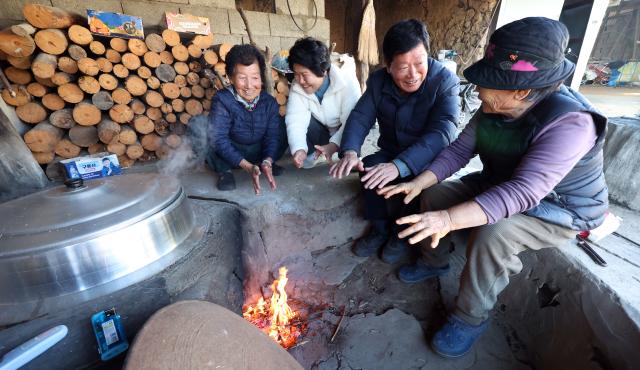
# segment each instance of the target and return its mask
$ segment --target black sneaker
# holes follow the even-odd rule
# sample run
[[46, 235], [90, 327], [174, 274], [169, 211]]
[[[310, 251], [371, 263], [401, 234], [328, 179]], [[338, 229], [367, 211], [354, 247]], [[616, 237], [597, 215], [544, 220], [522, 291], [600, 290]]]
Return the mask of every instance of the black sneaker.
[[386, 243], [390, 235], [382, 234], [372, 229], [368, 234], [363, 237], [358, 239], [352, 248], [352, 252], [359, 257], [368, 257], [376, 254], [379, 249]]
[[236, 189], [236, 187], [235, 180], [233, 175], [230, 171], [228, 172], [223, 172], [218, 174], [219, 176], [217, 184], [217, 188], [222, 191], [228, 191]]
[[382, 261], [389, 264], [394, 264], [405, 258], [409, 253], [409, 247], [406, 241], [398, 238], [394, 233], [389, 239], [382, 249], [381, 258]]
[[273, 176], [279, 176], [283, 174], [284, 170], [284, 168], [280, 166], [275, 163], [273, 163], [272, 166], [272, 172]]

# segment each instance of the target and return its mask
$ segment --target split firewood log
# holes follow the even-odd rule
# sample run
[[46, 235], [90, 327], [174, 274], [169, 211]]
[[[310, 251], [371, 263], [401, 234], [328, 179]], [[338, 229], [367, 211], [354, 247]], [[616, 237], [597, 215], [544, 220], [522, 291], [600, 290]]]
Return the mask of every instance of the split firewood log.
[[164, 40], [161, 35], [155, 34], [148, 34], [145, 39], [145, 43], [148, 49], [156, 53], [159, 53], [165, 50], [166, 46], [166, 44]]
[[51, 81], [58, 86], [65, 85], [63, 84], [74, 82], [76, 79], [76, 75], [63, 72], [57, 72], [51, 77]]
[[56, 56], [45, 53], [39, 53], [33, 61], [31, 67], [32, 72], [36, 77], [45, 78], [51, 78], [55, 73], [57, 65], [57, 60]]
[[12, 89], [17, 95], [13, 97], [7, 88], [3, 89], [1, 95], [3, 99], [7, 104], [12, 106], [17, 107], [24, 105], [32, 101], [32, 97], [29, 93], [26, 88], [16, 85], [11, 85]]
[[124, 155], [126, 151], [126, 145], [117, 141], [115, 141], [107, 145], [107, 148], [108, 152], [115, 154], [119, 156]]
[[137, 142], [137, 135], [136, 133], [130, 126], [126, 125], [122, 125], [121, 130], [118, 136], [119, 138], [119, 142], [126, 145], [131, 145]]
[[62, 54], [67, 50], [68, 42], [65, 34], [61, 30], [57, 29], [44, 29], [37, 32], [34, 36], [34, 40], [36, 44], [43, 52], [54, 55], [58, 55]]
[[75, 61], [79, 61], [80, 59], [85, 58], [87, 57], [87, 53], [85, 49], [78, 45], [73, 44], [68, 46], [67, 52], [71, 58], [75, 60]]
[[70, 27], [74, 22], [74, 18], [72, 14], [61, 9], [49, 6], [37, 4], [26, 4], [23, 8], [23, 16], [32, 26], [43, 29], [52, 28], [56, 28], [61, 29]]
[[132, 99], [132, 96], [126, 89], [119, 87], [112, 91], [111, 96], [113, 100], [116, 104], [122, 104], [126, 105], [130, 103]]
[[175, 31], [169, 29], [165, 29], [162, 33], [162, 38], [165, 42], [165, 44], [171, 47], [180, 44], [180, 38], [179, 34]]
[[[31, 101], [25, 104], [21, 105], [16, 108], [16, 113], [19, 118], [24, 122], [32, 124], [38, 124], [46, 119], [47, 113], [44, 107], [39, 103]], [[50, 151], [48, 150], [39, 150], [42, 151]], [[53, 148], [49, 149], [53, 151]]]
[[6, 74], [7, 79], [13, 83], [20, 85], [26, 85], [30, 83], [33, 79], [32, 74], [27, 70], [23, 70], [12, 66], [4, 69], [5, 76]]
[[99, 68], [102, 73], [111, 73], [113, 69], [113, 63], [106, 58], [102, 57], [97, 59], [96, 60], [96, 64], [97, 62]]
[[155, 75], [160, 81], [165, 82], [173, 82], [176, 77], [176, 71], [171, 65], [162, 63], [155, 70]]
[[118, 123], [124, 124], [130, 122], [134, 118], [134, 114], [132, 109], [128, 105], [122, 104], [115, 104], [109, 111], [109, 115], [112, 120]]
[[142, 146], [145, 150], [151, 151], [155, 151], [162, 145], [163, 141], [161, 137], [156, 134], [152, 132], [152, 133], [147, 134], [142, 136], [140, 142]]
[[132, 144], [127, 146], [126, 153], [127, 157], [134, 160], [140, 158], [144, 153], [144, 149], [141, 144], [137, 141], [136, 142]]
[[132, 53], [139, 57], [144, 55], [148, 50], [147, 46], [144, 40], [136, 39], [129, 39], [128, 42], [128, 50]]
[[61, 157], [66, 158], [72, 158], [77, 157], [80, 153], [81, 147], [73, 143], [67, 135], [59, 141], [56, 145], [54, 150], [55, 154]]
[[150, 119], [145, 115], [139, 115], [134, 118], [133, 125], [135, 131], [141, 134], [148, 134], [154, 131], [155, 127], [155, 126], [152, 120]]
[[107, 49], [105, 52], [105, 58], [111, 62], [111, 63], [116, 64], [121, 62], [121, 53], [113, 49]]
[[128, 45], [126, 40], [125, 39], [117, 38], [111, 38], [110, 41], [110, 47], [114, 50], [120, 53], [126, 53], [128, 49]]
[[112, 108], [114, 104], [114, 101], [111, 94], [107, 91], [102, 90], [92, 95], [92, 103], [100, 110], [106, 111]]
[[[67, 31], [70, 40], [76, 44], [81, 45], [89, 45], [93, 41], [93, 37], [89, 29], [79, 25], [72, 25]], [[104, 46], [103, 47], [104, 50]]]
[[89, 76], [96, 76], [100, 72], [100, 68], [95, 60], [91, 58], [85, 57], [77, 61], [78, 67], [81, 72]]
[[85, 126], [90, 126], [97, 125], [101, 121], [102, 117], [101, 110], [90, 102], [86, 101], [81, 103], [76, 104], [72, 111], [74, 121], [80, 125]]
[[75, 126], [77, 124], [73, 118], [72, 109], [70, 108], [65, 108], [52, 112], [49, 117], [49, 122], [53, 125], [62, 129], [69, 129]]
[[99, 140], [105, 144], [109, 144], [119, 139], [119, 134], [121, 130], [121, 125], [112, 121], [107, 119], [103, 119], [97, 126]]
[[79, 146], [84, 148], [89, 146], [98, 142], [98, 134], [96, 126], [86, 126], [76, 125], [70, 129], [68, 133], [71, 141], [75, 144]]
[[96, 55], [104, 55], [106, 51], [106, 47], [105, 46], [102, 42], [98, 41], [91, 41], [89, 44], [89, 48], [92, 53]]
[[59, 96], [65, 101], [73, 104], [81, 102], [84, 98], [84, 94], [82, 89], [78, 85], [74, 83], [69, 83], [57, 87], [57, 91]]
[[34, 39], [30, 36], [22, 36], [14, 34], [10, 29], [0, 31], [0, 51], [1, 51], [9, 56], [18, 57], [25, 57], [31, 55], [35, 51], [36, 45]]
[[48, 121], [44, 121], [39, 123], [32, 129], [25, 133], [24, 138], [26, 144], [32, 152], [53, 152], [58, 141], [62, 139], [64, 132], [63, 130], [50, 124]]
[[12, 56], [8, 55], [7, 60], [12, 66], [16, 68], [25, 70], [29, 70], [31, 66], [31, 56], [17, 57]]
[[79, 78], [78, 83], [79, 88], [83, 91], [89, 94], [94, 94], [100, 91], [100, 84], [98, 80], [91, 76], [83, 76]]
[[55, 112], [64, 108], [66, 103], [65, 102], [58, 94], [54, 93], [48, 93], [42, 97], [41, 102], [44, 107]]
[[26, 86], [26, 88], [27, 92], [32, 96], [37, 97], [41, 97], [45, 95], [48, 91], [47, 87], [46, 87], [41, 84], [37, 82], [33, 82]]
[[132, 75], [126, 78], [125, 84], [125, 88], [130, 92], [132, 96], [142, 96], [147, 92], [148, 88], [147, 84], [144, 80], [137, 76]]
[[67, 56], [62, 56], [57, 59], [57, 66], [60, 71], [71, 74], [74, 74], [78, 72], [77, 62], [72, 58]]

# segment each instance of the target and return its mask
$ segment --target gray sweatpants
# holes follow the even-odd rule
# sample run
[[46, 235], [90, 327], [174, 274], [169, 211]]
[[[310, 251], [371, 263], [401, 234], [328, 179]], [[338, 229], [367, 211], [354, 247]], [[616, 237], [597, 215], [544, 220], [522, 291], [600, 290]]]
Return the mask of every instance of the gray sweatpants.
[[[461, 276], [459, 292], [454, 313], [471, 324], [477, 325], [488, 318], [489, 312], [496, 303], [498, 294], [508, 285], [510, 276], [519, 273], [523, 267], [517, 255], [527, 249], [538, 250], [544, 248], [559, 246], [575, 236], [577, 231], [548, 223], [533, 217], [517, 214], [499, 221], [491, 225], [484, 225], [472, 229], [466, 253], [467, 260]], [[476, 183], [457, 180], [448, 180], [423, 191], [421, 195], [421, 212], [445, 209], [472, 199], [482, 191]], [[451, 238], [448, 236], [440, 240], [438, 247], [430, 248], [430, 237], [420, 243], [423, 260], [429, 265], [435, 267], [447, 266], [450, 253]]]

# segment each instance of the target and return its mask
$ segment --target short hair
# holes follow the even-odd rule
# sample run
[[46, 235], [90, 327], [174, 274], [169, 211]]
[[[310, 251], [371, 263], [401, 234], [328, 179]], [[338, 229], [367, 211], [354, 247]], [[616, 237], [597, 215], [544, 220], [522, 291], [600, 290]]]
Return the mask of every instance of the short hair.
[[393, 25], [385, 34], [382, 46], [384, 59], [388, 66], [390, 64], [396, 55], [406, 53], [420, 44], [423, 44], [427, 53], [430, 51], [430, 40], [426, 25], [421, 21], [414, 19], [407, 19], [399, 22]]
[[311, 37], [305, 37], [297, 40], [292, 48], [290, 49], [288, 58], [289, 68], [293, 71], [293, 65], [296, 64], [302, 65], [310, 70], [318, 77], [324, 76], [325, 72], [329, 70], [331, 65], [330, 58], [330, 52], [327, 46], [322, 42]]
[[263, 85], [265, 82], [265, 74], [266, 66], [265, 59], [261, 52], [255, 47], [249, 44], [244, 44], [240, 45], [236, 45], [231, 48], [227, 54], [225, 60], [226, 64], [225, 69], [227, 76], [231, 77], [235, 71], [235, 67], [237, 64], [241, 64], [248, 67], [257, 61], [260, 69], [260, 73]]
[[535, 102], [539, 101], [545, 98], [553, 93], [558, 90], [564, 81], [560, 81], [552, 85], [540, 88], [531, 89], [530, 93], [529, 93], [525, 99], [526, 101]]

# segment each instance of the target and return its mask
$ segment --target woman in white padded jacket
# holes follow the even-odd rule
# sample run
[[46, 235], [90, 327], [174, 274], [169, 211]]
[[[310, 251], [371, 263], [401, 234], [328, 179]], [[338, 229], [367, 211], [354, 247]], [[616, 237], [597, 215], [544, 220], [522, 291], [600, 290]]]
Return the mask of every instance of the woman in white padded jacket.
[[290, 68], [294, 73], [295, 79], [290, 92], [285, 119], [287, 127], [288, 142], [295, 165], [299, 168], [311, 168], [324, 156], [327, 160], [331, 160], [332, 155], [339, 150], [344, 125], [351, 111], [362, 94], [355, 73], [342, 70], [337, 66], [331, 65], [329, 50], [325, 44], [312, 38], [298, 39], [290, 50], [288, 59]]

